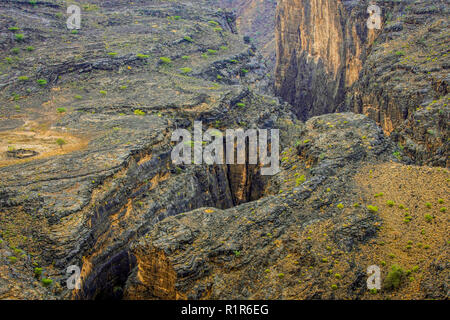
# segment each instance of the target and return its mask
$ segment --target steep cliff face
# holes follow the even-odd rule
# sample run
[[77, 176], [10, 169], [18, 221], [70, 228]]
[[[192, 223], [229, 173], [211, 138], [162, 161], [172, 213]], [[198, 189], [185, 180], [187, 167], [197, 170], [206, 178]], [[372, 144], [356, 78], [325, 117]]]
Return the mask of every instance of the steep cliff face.
[[447, 120], [449, 115], [448, 102], [448, 17], [449, 9], [448, 2], [438, 0], [422, 1], [376, 1], [381, 10], [381, 30], [367, 28], [369, 1], [317, 0], [281, 0], [278, 5], [276, 22], [277, 60], [275, 86], [277, 94], [294, 105], [297, 116], [302, 119], [321, 114], [344, 110], [366, 114], [375, 121], [404, 148], [409, 158], [419, 164], [447, 165], [448, 150], [447, 146], [448, 132]]
[[306, 119], [312, 116], [327, 113], [334, 112], [344, 100], [344, 92], [357, 80], [367, 53], [368, 44], [376, 37], [376, 31], [366, 29], [366, 1], [339, 1], [317, 0], [280, 0], [277, 10], [276, 26], [277, 54], [276, 79], [276, 90], [278, 94], [296, 107], [296, 114], [301, 119]]
[[448, 142], [448, 120], [450, 115], [448, 90], [449, 76], [449, 5], [441, 1], [426, 1], [400, 5], [394, 7], [385, 13], [385, 24], [382, 32], [373, 44], [358, 80], [347, 94], [348, 109], [360, 113], [366, 114], [377, 122], [400, 146], [415, 163], [443, 166], [449, 166], [448, 157], [449, 153]]
[[255, 44], [263, 55], [270, 70], [274, 69], [275, 63], [275, 16], [277, 1], [273, 0], [220, 0], [221, 6], [225, 8], [230, 9], [236, 12], [236, 24], [241, 34], [251, 37]]

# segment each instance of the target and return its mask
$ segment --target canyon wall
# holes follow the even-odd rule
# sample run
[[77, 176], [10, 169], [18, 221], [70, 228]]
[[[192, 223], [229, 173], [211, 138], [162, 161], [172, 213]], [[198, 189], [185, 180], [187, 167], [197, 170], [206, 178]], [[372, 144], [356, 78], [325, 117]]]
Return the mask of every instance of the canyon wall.
[[277, 8], [276, 19], [277, 61], [275, 86], [277, 94], [295, 106], [297, 116], [301, 119], [305, 120], [312, 116], [333, 112], [344, 102], [345, 91], [357, 80], [367, 53], [368, 44], [375, 38], [375, 31], [366, 29], [367, 6], [366, 1], [293, 0], [280, 0]]
[[416, 163], [446, 166], [448, 161], [448, 120], [449, 116], [448, 101], [448, 17], [449, 9], [448, 2], [440, 0], [422, 1], [374, 1], [381, 9], [381, 29], [371, 29], [367, 28], [369, 1], [319, 0], [280, 0], [276, 12], [276, 43], [277, 63], [275, 73], [275, 92], [294, 106], [294, 111], [300, 119], [305, 120], [316, 115], [341, 111], [351, 111], [365, 114], [377, 122], [405, 151], [408, 159]]
[[221, 0], [220, 5], [225, 8], [235, 11], [236, 15], [236, 23], [240, 33], [251, 38], [265, 59], [270, 70], [273, 70], [275, 63], [275, 16], [277, 1], [275, 0]]

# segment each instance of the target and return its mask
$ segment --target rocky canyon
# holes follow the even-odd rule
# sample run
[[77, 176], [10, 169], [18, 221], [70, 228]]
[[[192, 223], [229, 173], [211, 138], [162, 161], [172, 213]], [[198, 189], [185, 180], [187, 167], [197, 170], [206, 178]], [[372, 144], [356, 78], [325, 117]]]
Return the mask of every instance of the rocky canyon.
[[[450, 188], [449, 153], [449, 2], [444, 0], [277, 0], [211, 0], [23, 1], [0, 1], [0, 299], [11, 300], [224, 300], [327, 300], [448, 299], [450, 290], [450, 240], [448, 211]], [[270, 176], [261, 174], [262, 163], [249, 163], [250, 150], [242, 164], [175, 162], [173, 132], [193, 132], [195, 122], [201, 122], [203, 131], [218, 133], [233, 129], [279, 131], [279, 172]], [[367, 287], [368, 267], [380, 270], [380, 287]], [[80, 28], [67, 28], [73, 12], [67, 9], [74, 4], [80, 11]], [[181, 143], [194, 149], [208, 144], [194, 138]], [[372, 27], [367, 21], [379, 14], [380, 27]], [[273, 139], [267, 147], [275, 154]], [[374, 4], [381, 12], [367, 10]], [[243, 145], [250, 147], [252, 141], [244, 139]]]

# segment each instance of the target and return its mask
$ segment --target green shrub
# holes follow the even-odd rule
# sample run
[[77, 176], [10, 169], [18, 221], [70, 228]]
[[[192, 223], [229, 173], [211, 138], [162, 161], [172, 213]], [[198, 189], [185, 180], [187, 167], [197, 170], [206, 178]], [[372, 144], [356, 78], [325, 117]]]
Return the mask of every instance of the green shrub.
[[183, 74], [186, 74], [192, 72], [192, 69], [187, 67], [182, 68], [180, 69]]
[[445, 208], [447, 207], [442, 207], [441, 209], [440, 207], [440, 212], [444, 213], [444, 211], [445, 213], [447, 209]]
[[432, 204], [430, 202], [426, 202], [428, 203], [425, 203], [425, 206], [428, 208], [432, 208]]
[[340, 202], [337, 206], [337, 208], [342, 209], [344, 208], [344, 205], [341, 203]]
[[63, 145], [67, 144], [66, 143], [66, 141], [64, 139], [60, 138], [59, 138], [56, 140], [56, 144], [59, 145], [62, 150]]
[[190, 36], [185, 36], [183, 39], [188, 42], [191, 42], [192, 44], [193, 40]]
[[45, 278], [44, 277], [41, 281], [44, 287], [46, 287], [50, 286], [53, 282], [53, 280], [51, 279]]
[[284, 273], [279, 273], [278, 275], [279, 279], [283, 279], [285, 277]]
[[298, 186], [304, 182], [305, 180], [306, 182], [306, 178], [305, 175], [303, 175], [297, 178], [296, 179], [296, 186]]
[[209, 49], [208, 50], [208, 54], [214, 55], [217, 54], [217, 50]]
[[57, 107], [57, 112], [60, 113], [65, 113], [66, 112], [66, 108], [62, 107], [58, 108]]
[[162, 62], [164, 64], [169, 64], [173, 61], [169, 58], [167, 57], [160, 57], [160, 62]]
[[238, 107], [245, 107], [246, 106], [245, 103], [240, 102], [235, 105]]
[[24, 39], [24, 35], [22, 34], [15, 34], [15, 37], [16, 41], [22, 41]]
[[17, 261], [17, 257], [13, 256], [9, 256], [8, 259], [11, 263], [15, 263]]
[[334, 285], [331, 285], [331, 289], [336, 290], [338, 289], [338, 286], [336, 284], [332, 284]]
[[136, 115], [142, 116], [146, 114], [145, 112], [139, 109], [136, 109], [134, 112], [135, 116]]
[[19, 76], [18, 79], [20, 81], [25, 81], [29, 80], [29, 77], [27, 76]]
[[27, 51], [31, 51], [30, 52], [35, 50], [36, 49], [32, 46], [27, 46], [26, 49]]
[[387, 204], [389, 207], [393, 207], [395, 205], [394, 201], [389, 200], [388, 199]]
[[38, 267], [37, 266], [34, 270], [34, 275], [36, 278], [40, 278], [40, 277], [42, 274], [43, 269]]
[[12, 48], [11, 51], [11, 53], [15, 54], [19, 54], [20, 53], [20, 49], [18, 48]]
[[8, 28], [8, 30], [13, 31], [13, 32], [16, 31], [20, 30], [20, 28], [15, 26], [13, 27]]
[[103, 95], [106, 95], [107, 93], [108, 92], [104, 90], [100, 90], [99, 93]]
[[39, 85], [44, 86], [47, 84], [47, 80], [43, 79], [38, 79], [37, 82]]
[[74, 98], [78, 100], [82, 99], [82, 96], [80, 95], [75, 95]]
[[190, 59], [190, 56], [185, 55], [183, 56], [182, 57], [183, 60], [187, 60]]
[[338, 273], [336, 273], [335, 276], [336, 279], [340, 279], [343, 277]]
[[404, 280], [405, 276], [405, 271], [404, 273], [403, 269], [396, 265], [393, 265], [390, 272], [389, 272], [384, 281], [383, 287], [387, 290], [394, 290], [399, 288]]
[[439, 204], [443, 204], [444, 203], [444, 199], [439, 199], [438, 202]]
[[433, 220], [433, 216], [429, 214], [427, 214], [424, 216], [426, 221], [429, 222], [431, 222]]
[[378, 207], [370, 205], [368, 205], [367, 208], [370, 212], [375, 213], [379, 212], [378, 211]]
[[212, 21], [208, 21], [209, 24], [213, 26], [219, 26], [219, 23], [215, 21], [214, 21], [210, 20]]
[[140, 59], [147, 59], [151, 56], [139, 53], [138, 55], [137, 53], [137, 58]]

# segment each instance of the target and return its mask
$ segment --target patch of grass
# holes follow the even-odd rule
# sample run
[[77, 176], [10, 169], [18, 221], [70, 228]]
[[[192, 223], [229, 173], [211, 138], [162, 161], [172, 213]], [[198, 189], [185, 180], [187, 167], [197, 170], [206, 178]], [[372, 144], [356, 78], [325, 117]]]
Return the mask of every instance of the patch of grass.
[[26, 50], [30, 52], [35, 50], [36, 49], [32, 46], [28, 46], [27, 45]]
[[430, 202], [426, 202], [428, 203], [425, 203], [425, 206], [428, 208], [432, 208], [432, 204]]
[[106, 95], [107, 93], [108, 92], [104, 90], [100, 90], [99, 93], [103, 95]]
[[62, 107], [58, 108], [57, 107], [57, 112], [60, 113], [65, 113], [66, 112], [66, 108]]
[[393, 207], [395, 205], [394, 201], [388, 200], [386, 203], [389, 207]]
[[8, 30], [15, 32], [16, 31], [20, 30], [20, 28], [15, 26], [13, 27], [8, 28]]
[[369, 211], [369, 212], [376, 213], [378, 212], [378, 207], [370, 205], [368, 205], [367, 208]]
[[25, 81], [29, 80], [29, 77], [27, 76], [19, 76], [18, 79], [20, 81]]
[[240, 102], [235, 105], [238, 107], [245, 107], [246, 106], [245, 103]]
[[183, 39], [188, 42], [192, 43], [193, 41], [193, 39], [189, 36], [185, 36]]

